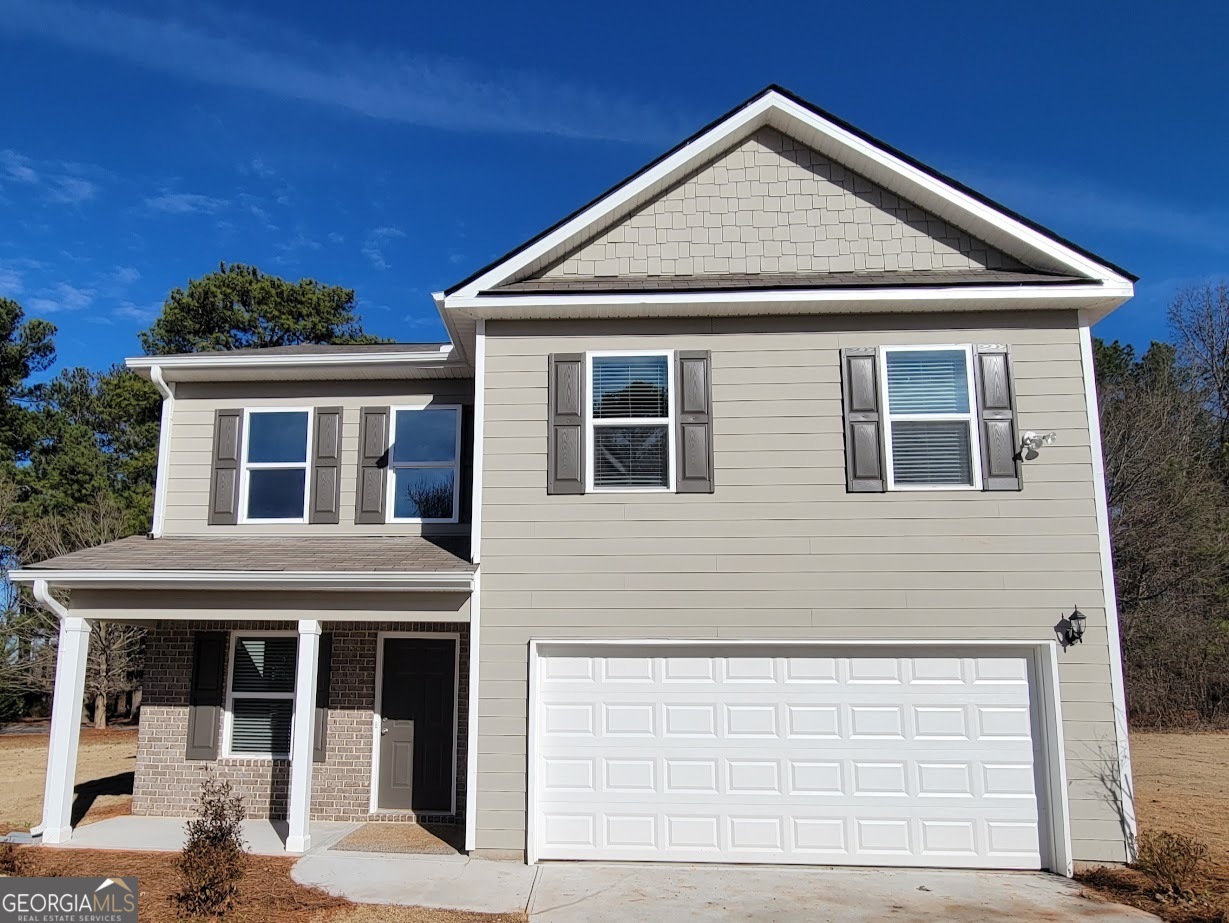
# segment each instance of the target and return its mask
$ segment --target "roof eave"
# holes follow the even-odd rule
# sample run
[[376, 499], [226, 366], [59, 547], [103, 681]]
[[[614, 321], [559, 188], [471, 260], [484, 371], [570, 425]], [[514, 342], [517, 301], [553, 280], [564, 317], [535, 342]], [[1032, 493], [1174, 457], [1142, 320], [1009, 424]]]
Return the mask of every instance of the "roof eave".
[[1045, 284], [762, 289], [756, 290], [542, 294], [484, 293], [468, 298], [453, 296], [452, 308], [471, 317], [485, 319], [511, 319], [557, 317], [695, 316], [704, 314], [747, 315], [924, 312], [1019, 310], [1081, 310], [1100, 318], [1132, 297], [1135, 289], [1131, 282], [1105, 283], [1091, 282], [1074, 284]]
[[33, 567], [10, 572], [9, 577], [13, 582], [28, 583], [43, 579], [51, 587], [93, 589], [182, 589], [295, 590], [437, 592], [473, 592], [475, 574], [471, 571], [370, 572], [282, 571], [122, 570], [58, 570]]

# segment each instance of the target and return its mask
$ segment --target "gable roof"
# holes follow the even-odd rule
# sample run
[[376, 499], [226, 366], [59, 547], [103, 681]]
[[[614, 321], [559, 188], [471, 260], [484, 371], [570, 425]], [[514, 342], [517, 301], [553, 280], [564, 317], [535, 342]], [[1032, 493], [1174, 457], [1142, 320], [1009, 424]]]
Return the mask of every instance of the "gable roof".
[[1129, 284], [1137, 280], [1134, 275], [861, 130], [781, 87], [771, 85], [703, 128], [655, 160], [560, 221], [442, 293], [442, 299], [476, 296], [517, 278], [536, 259], [541, 263], [544, 252], [555, 258], [669, 188], [706, 159], [716, 155], [721, 148], [767, 123], [819, 149], [836, 160], [905, 198], [927, 208], [933, 201], [940, 217], [1017, 256], [1027, 265], [1048, 273], [1088, 276], [1099, 281]]

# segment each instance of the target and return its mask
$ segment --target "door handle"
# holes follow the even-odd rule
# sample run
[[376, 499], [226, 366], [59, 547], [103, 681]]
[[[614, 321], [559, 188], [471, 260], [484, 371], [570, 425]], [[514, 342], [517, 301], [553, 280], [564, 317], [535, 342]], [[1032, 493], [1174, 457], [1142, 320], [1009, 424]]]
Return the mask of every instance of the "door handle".
[[382, 723], [380, 731], [381, 736], [385, 736], [388, 732], [388, 728], [387, 723]]

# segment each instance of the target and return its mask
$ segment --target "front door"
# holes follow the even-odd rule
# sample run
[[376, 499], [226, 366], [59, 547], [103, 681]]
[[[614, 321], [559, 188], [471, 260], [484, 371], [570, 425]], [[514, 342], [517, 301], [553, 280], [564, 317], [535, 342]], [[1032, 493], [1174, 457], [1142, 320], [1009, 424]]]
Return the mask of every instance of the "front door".
[[412, 638], [385, 638], [384, 642], [379, 743], [379, 779], [377, 804], [380, 809], [449, 814], [452, 805], [454, 778], [455, 727], [456, 639]]

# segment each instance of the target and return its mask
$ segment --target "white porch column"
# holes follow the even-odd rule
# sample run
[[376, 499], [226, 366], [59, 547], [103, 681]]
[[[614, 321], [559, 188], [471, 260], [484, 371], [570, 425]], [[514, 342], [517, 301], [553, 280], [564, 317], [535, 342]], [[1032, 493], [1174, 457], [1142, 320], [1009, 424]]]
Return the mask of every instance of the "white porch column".
[[[91, 626], [86, 619], [68, 616], [63, 607], [57, 603], [50, 607], [60, 615], [60, 627], [42, 819], [43, 843], [54, 844], [69, 842], [72, 834], [71, 815], [72, 811], [89, 642]], [[48, 600], [42, 599], [36, 586], [36, 594], [45, 605]]]
[[313, 739], [316, 689], [321, 629], [321, 623], [317, 620], [298, 621], [298, 643], [291, 744], [290, 795], [286, 849], [289, 853], [304, 853], [311, 847], [309, 830], [313, 763]]

